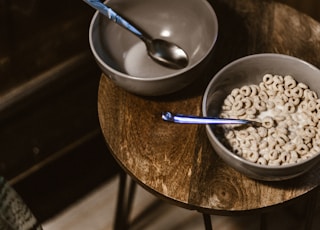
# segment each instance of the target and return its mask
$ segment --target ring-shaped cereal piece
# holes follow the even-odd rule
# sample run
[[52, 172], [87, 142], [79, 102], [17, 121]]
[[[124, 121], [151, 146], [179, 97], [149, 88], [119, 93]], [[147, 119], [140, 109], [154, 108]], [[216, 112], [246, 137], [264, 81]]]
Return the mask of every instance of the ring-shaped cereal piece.
[[307, 126], [304, 130], [304, 132], [307, 137], [314, 138], [315, 137], [317, 132], [315, 128], [313, 127], [308, 126], [308, 128]]
[[282, 133], [278, 133], [277, 138], [276, 136], [276, 141], [279, 146], [281, 147], [285, 145], [289, 140], [289, 139], [286, 135]]
[[259, 154], [255, 151], [249, 151], [247, 154], [247, 159], [252, 162], [254, 163], [257, 162], [258, 158], [259, 158]]
[[269, 138], [269, 142], [270, 142], [274, 139], [270, 139], [272, 138], [270, 137], [274, 138], [275, 134], [277, 133], [275, 127], [270, 127], [272, 128], [267, 128]]
[[245, 85], [246, 86], [242, 86], [240, 89], [240, 94], [241, 94], [247, 97], [248, 96], [252, 93], [251, 88], [249, 86]]
[[314, 155], [318, 154], [320, 152], [317, 151], [313, 148], [311, 148], [309, 152], [309, 154]]
[[275, 81], [282, 84], [283, 82], [284, 84], [284, 80], [283, 76], [279, 75], [274, 75], [274, 81]]
[[274, 118], [277, 122], [280, 122], [286, 120], [287, 117], [282, 115], [275, 115]]
[[300, 101], [300, 99], [295, 97], [289, 97], [289, 98], [288, 102], [291, 103], [296, 106], [299, 105]]
[[225, 135], [227, 139], [231, 139], [235, 138], [235, 134], [233, 130], [228, 130], [225, 134]]
[[240, 89], [239, 88], [235, 88], [231, 91], [230, 95], [234, 97], [235, 97], [240, 94]]
[[316, 107], [315, 109], [316, 113], [320, 113], [320, 103], [319, 99], [315, 102], [317, 102]]
[[287, 76], [285, 76], [284, 83], [286, 89], [291, 89], [295, 87], [296, 87], [297, 83], [296, 82], [293, 78], [287, 78]]
[[241, 116], [244, 116], [246, 113], [246, 109], [242, 108], [244, 109], [236, 110], [232, 110], [232, 111], [235, 116], [239, 116], [240, 119], [244, 119], [245, 118]]
[[311, 117], [311, 120], [310, 120], [313, 126], [316, 127], [319, 121], [319, 117], [317, 113], [313, 113]]
[[258, 131], [259, 136], [263, 138], [266, 137], [267, 137], [268, 133], [267, 129], [264, 127], [258, 127], [257, 131]]
[[263, 141], [259, 142], [258, 148], [260, 151], [265, 149], [268, 148], [268, 142], [266, 141]]
[[259, 83], [259, 87], [260, 91], [266, 91], [267, 89], [267, 88], [264, 82], [260, 82], [262, 83]]
[[291, 75], [285, 75], [284, 77], [284, 81], [293, 80], [291, 79], [295, 80], [294, 79]]
[[[261, 141], [261, 138], [258, 133], [254, 132], [249, 132], [249, 134], [248, 138], [253, 144]], [[258, 146], [257, 143], [256, 146]]]
[[252, 133], [252, 134], [255, 138], [257, 142], [256, 143], [257, 147], [258, 145], [258, 141], [260, 143], [262, 140], [261, 136], [256, 132]]
[[273, 166], [280, 166], [281, 165], [281, 161], [278, 159], [274, 160], [270, 160], [268, 163], [268, 165]]
[[302, 110], [300, 111], [307, 111], [308, 109], [308, 103], [306, 101], [302, 101], [299, 105], [298, 107]]
[[274, 121], [271, 117], [266, 117], [262, 119], [262, 126], [268, 129], [274, 127], [275, 122]]
[[258, 154], [259, 152], [258, 153], [259, 148], [258, 143], [257, 141], [251, 141], [251, 144], [250, 149], [257, 152]]
[[285, 103], [289, 101], [289, 96], [288, 98], [285, 94], [281, 93], [277, 93], [280, 94], [277, 96], [281, 98], [281, 101], [282, 99]]
[[241, 139], [245, 139], [249, 136], [249, 132], [247, 130], [243, 129], [244, 130], [239, 130], [239, 131], [235, 133], [238, 138]]
[[283, 146], [283, 148], [284, 150], [289, 152], [292, 151], [296, 149], [296, 144], [289, 142], [287, 143]]
[[269, 96], [266, 91], [267, 90], [262, 90], [264, 91], [260, 91], [259, 96], [260, 100], [264, 101], [268, 101], [269, 97]]
[[318, 153], [320, 153], [320, 143], [318, 143], [314, 138], [313, 141], [313, 149]]
[[229, 95], [225, 98], [224, 103], [225, 104], [229, 106], [232, 106], [234, 104], [235, 100], [235, 98], [231, 95]]
[[251, 85], [249, 86], [251, 90], [251, 92], [250, 96], [252, 97], [253, 96], [257, 96], [259, 92], [259, 86], [255, 85]]
[[317, 104], [318, 103], [314, 100], [310, 100], [309, 102], [308, 100], [308, 111], [312, 111], [311, 112], [315, 110], [316, 110]]
[[307, 154], [309, 150], [309, 148], [306, 144], [302, 144], [302, 143], [298, 145], [297, 144], [296, 150], [299, 155], [302, 156]]
[[267, 165], [268, 164], [267, 160], [263, 157], [259, 157], [257, 161], [258, 164], [261, 165]]
[[285, 102], [284, 108], [285, 112], [289, 113], [290, 114], [294, 113], [296, 111], [296, 107], [293, 103], [287, 102], [286, 104]]
[[251, 99], [247, 97], [243, 99], [242, 98], [243, 105], [244, 103], [244, 108], [247, 109], [251, 107], [253, 103]]
[[316, 115], [315, 113], [310, 113], [309, 116], [310, 116], [309, 118], [306, 122], [306, 126], [313, 127], [315, 128], [317, 126], [319, 119]]
[[267, 109], [270, 110], [274, 108], [275, 108], [275, 103], [272, 101], [267, 100], [266, 105]]
[[240, 145], [240, 143], [238, 139], [236, 138], [231, 139], [229, 141], [230, 145], [236, 147]]
[[247, 115], [255, 115], [257, 112], [256, 108], [252, 107], [251, 107], [247, 109], [246, 112]]
[[283, 93], [284, 93], [284, 96], [285, 94], [288, 98], [292, 98], [292, 93], [291, 92], [292, 88], [286, 88]]
[[301, 82], [300, 82], [296, 85], [302, 89], [308, 89], [309, 87], [305, 84]]
[[276, 82], [278, 81], [274, 81], [272, 85], [272, 88], [274, 91], [281, 92], [281, 93], [284, 92], [285, 88], [284, 90], [284, 86], [280, 81]]
[[279, 106], [280, 104], [280, 106], [284, 106], [286, 102], [280, 97], [275, 97], [274, 100], [275, 104]]
[[287, 152], [282, 152], [279, 157], [279, 159], [280, 159], [282, 163], [289, 163], [291, 159], [291, 154]]
[[301, 160], [307, 160], [311, 158], [312, 156], [312, 154], [308, 153], [304, 155], [301, 157]]
[[232, 106], [228, 105], [225, 105], [225, 103], [222, 107], [223, 112], [224, 111], [228, 111], [232, 110]]
[[263, 77], [263, 82], [267, 85], [271, 85], [273, 82], [273, 76], [270, 74], [265, 74]]
[[235, 102], [238, 101], [240, 101], [245, 98], [245, 96], [241, 94], [238, 94], [235, 98]]
[[[286, 136], [287, 136], [288, 132], [288, 129], [285, 124], [280, 124], [282, 125], [278, 125], [276, 128], [276, 133], [280, 135], [281, 134], [282, 136], [282, 134]], [[287, 139], [286, 141], [288, 141]]]
[[267, 110], [267, 106], [265, 102], [265, 101], [258, 100], [254, 100], [253, 104], [255, 108], [259, 111], [263, 111]]
[[239, 147], [233, 147], [233, 152], [239, 156], [243, 156], [242, 149]]
[[275, 149], [273, 149], [269, 151], [268, 155], [268, 159], [271, 160], [275, 160], [279, 158], [279, 152]]
[[266, 92], [268, 96], [269, 97], [273, 97], [277, 95], [277, 91], [276, 91], [272, 89], [267, 89]]
[[242, 137], [239, 142], [240, 143], [240, 147], [242, 148], [246, 148], [250, 147], [251, 143], [251, 141], [249, 139], [245, 138], [242, 139]]
[[234, 102], [232, 106], [232, 110], [237, 111], [244, 108], [244, 105], [242, 101], [240, 100], [238, 100]]
[[291, 89], [291, 93], [292, 97], [294, 97], [301, 98], [303, 95], [303, 89], [301, 87], [297, 86], [297, 87]]
[[304, 90], [304, 95], [307, 100], [317, 100], [318, 98], [317, 94], [315, 94], [317, 93], [309, 89], [305, 89], [307, 90]]
[[296, 152], [298, 151], [292, 150], [294, 151], [290, 151], [291, 159], [291, 161], [294, 161], [298, 160], [299, 156], [300, 155]]

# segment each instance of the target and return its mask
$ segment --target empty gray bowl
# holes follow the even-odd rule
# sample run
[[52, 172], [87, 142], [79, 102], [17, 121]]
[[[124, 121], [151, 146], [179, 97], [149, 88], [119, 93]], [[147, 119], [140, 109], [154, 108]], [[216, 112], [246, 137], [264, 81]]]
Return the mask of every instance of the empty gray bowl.
[[[256, 84], [262, 81], [263, 76], [268, 73], [282, 75], [290, 75], [299, 82], [303, 82], [320, 96], [320, 70], [305, 61], [289, 56], [278, 54], [256, 54], [239, 59], [227, 65], [215, 75], [207, 87], [203, 98], [202, 107], [203, 116], [219, 116], [223, 102], [226, 96], [235, 88], [239, 88], [244, 85]], [[216, 126], [212, 126], [206, 125], [207, 135], [213, 147], [218, 155], [229, 165], [240, 172], [251, 178], [262, 180], [273, 181], [282, 180], [296, 177], [306, 172], [319, 162], [320, 158], [320, 154], [317, 154], [313, 157], [298, 163], [276, 166], [260, 165], [249, 161], [241, 157], [234, 153], [221, 142], [221, 134], [218, 134]]]
[[103, 72], [116, 84], [126, 90], [139, 95], [154, 96], [168, 94], [179, 90], [191, 83], [201, 76], [201, 72], [205, 66], [204, 61], [213, 48], [217, 38], [218, 30], [218, 25], [216, 16], [214, 11], [210, 4], [205, 0], [187, 0], [183, 1], [177, 0], [110, 0], [105, 3], [129, 19], [133, 21], [147, 32], [154, 38], [160, 38], [175, 43], [184, 49], [187, 53], [190, 59], [187, 67], [177, 70], [164, 67], [154, 62], [147, 54], [145, 46], [140, 39], [115, 23], [98, 13], [93, 16], [89, 31], [89, 41], [92, 52], [97, 63]]

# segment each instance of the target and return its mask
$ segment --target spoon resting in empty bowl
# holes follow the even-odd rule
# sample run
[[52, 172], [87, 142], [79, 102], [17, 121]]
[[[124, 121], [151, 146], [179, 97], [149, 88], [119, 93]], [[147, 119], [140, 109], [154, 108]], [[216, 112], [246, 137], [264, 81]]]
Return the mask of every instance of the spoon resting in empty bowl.
[[86, 3], [114, 22], [131, 32], [138, 37], [145, 43], [147, 50], [148, 55], [155, 61], [160, 64], [167, 67], [175, 69], [180, 69], [185, 67], [188, 65], [189, 59], [187, 54], [182, 48], [175, 44], [165, 40], [161, 39], [154, 39], [148, 34], [130, 21], [117, 13], [109, 7], [104, 4], [98, 0], [84, 0]]
[[204, 124], [225, 125], [235, 124], [246, 125], [250, 125], [258, 127], [262, 125], [260, 122], [250, 120], [240, 119], [223, 118], [211, 117], [205, 117], [189, 115], [180, 114], [176, 114], [169, 112], [162, 112], [162, 119], [165, 121], [176, 123], [185, 124]]

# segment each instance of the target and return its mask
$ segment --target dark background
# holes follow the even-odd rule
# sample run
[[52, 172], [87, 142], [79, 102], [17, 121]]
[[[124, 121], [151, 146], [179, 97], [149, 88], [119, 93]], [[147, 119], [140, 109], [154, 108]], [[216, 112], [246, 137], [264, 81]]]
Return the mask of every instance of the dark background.
[[[89, 24], [94, 11], [81, 0], [55, 1], [50, 2], [35, 0], [0, 0], [0, 172], [14, 187], [23, 198], [40, 221], [44, 221], [56, 214], [89, 192], [115, 175], [120, 170], [108, 150], [100, 131], [97, 110], [97, 92], [101, 72], [98, 68], [89, 49], [88, 34]], [[320, 0], [278, 0], [292, 6], [308, 14], [314, 18], [320, 21]]]
[[89, 24], [94, 11], [81, 0], [55, 1], [50, 2], [33, 0], [23, 1], [0, 0], [0, 172], [14, 187], [30, 207], [41, 222], [48, 219], [117, 173], [118, 168], [108, 150], [100, 131], [97, 110], [97, 92], [101, 72], [94, 61], [89, 47], [88, 36]]

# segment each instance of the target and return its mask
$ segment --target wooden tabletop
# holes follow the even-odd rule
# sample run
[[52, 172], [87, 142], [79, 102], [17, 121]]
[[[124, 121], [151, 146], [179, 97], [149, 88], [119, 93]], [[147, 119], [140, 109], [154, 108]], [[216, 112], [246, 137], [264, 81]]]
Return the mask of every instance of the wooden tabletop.
[[209, 81], [218, 70], [235, 59], [250, 54], [266, 52], [282, 53], [301, 58], [320, 68], [320, 24], [309, 17], [287, 6], [278, 3], [253, 0], [212, 0], [211, 2], [219, 21], [219, 35], [216, 47], [210, 58], [210, 64], [203, 75], [198, 77], [202, 80], [179, 92], [169, 96], [152, 98], [133, 95], [119, 88], [103, 75], [101, 79], [98, 95], [98, 107], [99, 117], [103, 134], [110, 149], [115, 158], [127, 173], [139, 183], [151, 192], [180, 206], [214, 214], [228, 214], [238, 211], [246, 211], [259, 210], [285, 203], [295, 198], [300, 197], [318, 187], [320, 183], [320, 165], [315, 167], [309, 172], [297, 178], [280, 182], [263, 182], [247, 178], [227, 165], [216, 155], [207, 138], [204, 126], [194, 125], [180, 125], [168, 123], [161, 120], [161, 111], [170, 111], [189, 114], [201, 115], [202, 96]]

